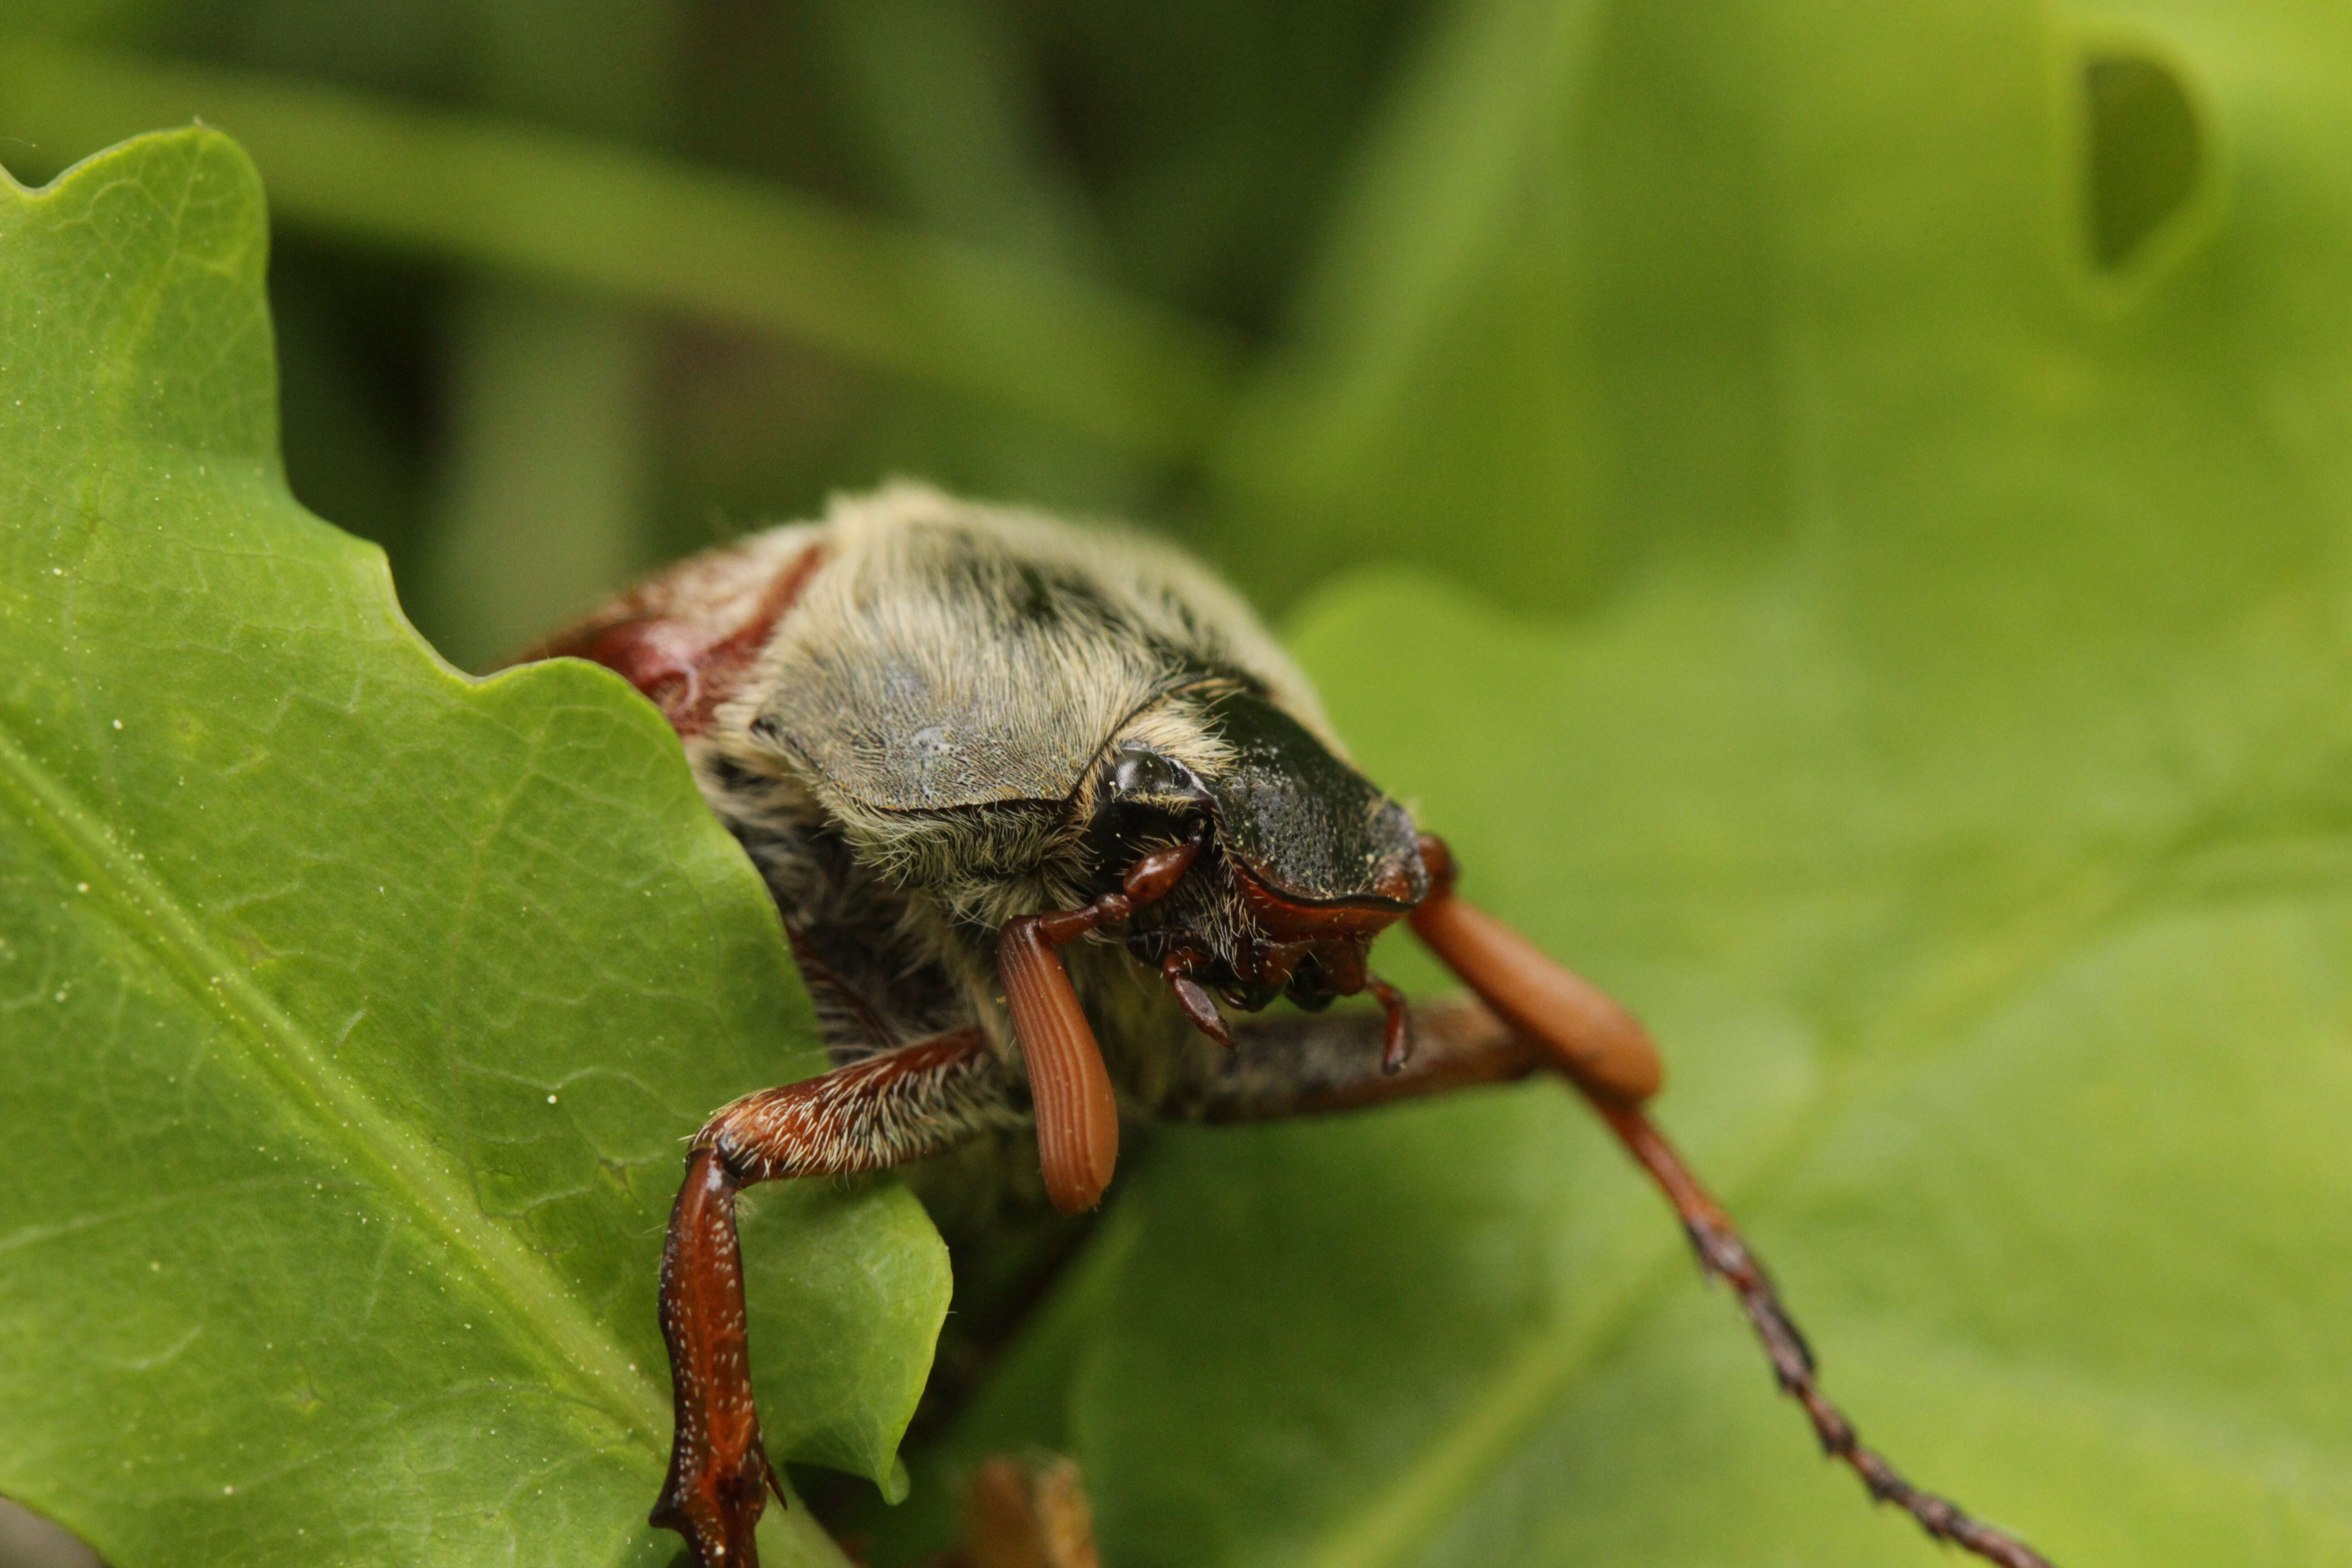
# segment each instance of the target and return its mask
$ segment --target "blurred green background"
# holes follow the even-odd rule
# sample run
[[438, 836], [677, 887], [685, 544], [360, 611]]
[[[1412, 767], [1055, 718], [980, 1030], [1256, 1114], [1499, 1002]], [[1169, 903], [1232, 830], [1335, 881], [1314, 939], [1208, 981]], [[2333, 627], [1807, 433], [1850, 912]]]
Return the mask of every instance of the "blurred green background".
[[[278, 226], [272, 272], [291, 482], [313, 510], [386, 545], [411, 616], [458, 663], [476, 667], [520, 646], [643, 566], [900, 473], [983, 496], [1136, 517], [1187, 536], [1276, 607], [1332, 571], [1389, 557], [1430, 563], [1519, 610], [1583, 609], [1664, 552], [1750, 551], [1786, 534], [1793, 451], [1773, 294], [1788, 199], [1818, 182], [1770, 145], [1782, 95], [1884, 92], [1867, 46], [1815, 81], [1771, 79], [1776, 7], [1690, 0], [1612, 5], [1570, 0], [16, 0], [0, 33], [0, 163], [35, 179], [132, 132], [200, 119], [237, 135], [262, 166]], [[2128, 275], [2192, 225], [2207, 148], [2160, 37], [2034, 6], [1920, 6], [1921, 42], [1955, 31], [1984, 50], [1921, 122], [1997, 151], [2026, 131], [2070, 142], [2051, 210], [2005, 216], [2050, 227], [2051, 262], [2086, 289]], [[2047, 58], [2013, 58], [2022, 26]], [[1795, 13], [1835, 28], [1840, 6]], [[2042, 101], [2015, 96], [2021, 66]]]
[[[0, 34], [0, 162], [34, 179], [136, 131], [200, 119], [237, 135], [261, 164], [278, 226], [272, 272], [291, 482], [314, 511], [384, 544], [415, 624], [469, 668], [512, 650], [646, 565], [901, 473], [986, 497], [1135, 517], [1182, 534], [1277, 608], [1330, 572], [1388, 557], [1431, 564], [1520, 611], [1585, 609], [1653, 558], [1690, 546], [1745, 553], [1786, 536], [1801, 452], [1787, 422], [1779, 248], [1821, 176], [1773, 140], [1790, 96], [1871, 100], [1893, 84], [1869, 40], [1810, 79], [1768, 69], [1780, 7], [1723, 1], [1135, 0], [16, 0]], [[1929, 140], [1982, 138], [1985, 189], [2024, 135], [2064, 142], [2044, 211], [2011, 210], [2084, 302], [2183, 243], [2212, 160], [2155, 7], [1959, 5], [1915, 6], [1922, 48], [1961, 47], [1948, 93], [1916, 107]], [[1923, 166], [1918, 198], [1961, 211], [1978, 195]], [[1833, 30], [1848, 7], [1811, 5], [1789, 16]]]
[[898, 473], [1055, 508], [1125, 513], [1199, 533], [1209, 460], [1255, 363], [1280, 341], [1346, 189], [1440, 21], [1424, 0], [1251, 5], [1171, 0], [1113, 6], [1055, 0], [17, 0], [0, 33], [0, 163], [37, 179], [132, 131], [201, 119], [236, 134], [261, 163], [278, 223], [272, 269], [291, 482], [314, 511], [385, 544], [412, 618], [459, 663], [478, 664], [526, 640], [643, 566]]

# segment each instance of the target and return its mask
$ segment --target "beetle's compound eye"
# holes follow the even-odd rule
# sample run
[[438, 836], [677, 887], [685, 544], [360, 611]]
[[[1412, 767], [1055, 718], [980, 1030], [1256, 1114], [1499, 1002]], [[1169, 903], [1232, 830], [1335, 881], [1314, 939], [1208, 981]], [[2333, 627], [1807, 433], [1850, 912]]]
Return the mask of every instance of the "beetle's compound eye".
[[1208, 807], [1209, 793], [1189, 768], [1139, 742], [1124, 743], [1110, 758], [1087, 836], [1098, 867], [1108, 875], [1117, 875], [1148, 847], [1182, 837], [1191, 823]]
[[1115, 753], [1109, 779], [1109, 794], [1118, 801], [1132, 804], [1203, 800], [1206, 795], [1190, 771], [1170, 758], [1139, 742], [1129, 742]]

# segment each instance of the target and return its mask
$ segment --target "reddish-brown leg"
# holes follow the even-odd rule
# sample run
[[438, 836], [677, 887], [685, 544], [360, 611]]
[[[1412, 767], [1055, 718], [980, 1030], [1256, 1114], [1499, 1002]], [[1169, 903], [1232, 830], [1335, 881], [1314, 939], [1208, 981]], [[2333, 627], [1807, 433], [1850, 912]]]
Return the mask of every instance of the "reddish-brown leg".
[[1826, 1453], [1854, 1469], [1874, 1500], [1904, 1508], [1931, 1537], [1958, 1544], [2004, 1568], [2051, 1568], [2046, 1560], [2017, 1539], [1970, 1517], [1947, 1500], [1914, 1488], [1879, 1455], [1860, 1444], [1854, 1426], [1820, 1390], [1810, 1348], [1737, 1228], [1641, 1108], [1663, 1081], [1655, 1047], [1633, 1015], [1589, 983], [1550, 960], [1525, 938], [1454, 894], [1456, 869], [1443, 841], [1424, 836], [1421, 847], [1431, 875], [1431, 893], [1411, 918], [1414, 931], [1495, 1011], [1577, 1086], [1635, 1161], [1653, 1177], [1680, 1216], [1704, 1268], [1731, 1285], [1767, 1352], [1780, 1387], [1803, 1406]]
[[673, 1211], [661, 1271], [660, 1318], [671, 1364], [675, 1423], [670, 1470], [649, 1522], [685, 1535], [703, 1568], [758, 1563], [753, 1532], [773, 1479], [762, 1445], [748, 1370], [748, 1345], [734, 1204], [740, 1184], [715, 1150], [697, 1146]]
[[1635, 1104], [1655, 1094], [1664, 1081], [1658, 1049], [1639, 1020], [1607, 994], [1558, 963], [1513, 929], [1453, 893], [1457, 872], [1444, 841], [1423, 835], [1420, 844], [1431, 880], [1431, 893], [1409, 918], [1413, 930], [1494, 1011], [1544, 1050], [1554, 1065], [1591, 1094]]
[[1393, 1026], [1382, 1014], [1353, 1010], [1247, 1016], [1234, 1021], [1233, 1051], [1194, 1060], [1171, 1087], [1157, 1110], [1170, 1119], [1221, 1123], [1265, 1121], [1368, 1108], [1483, 1085], [1515, 1081], [1544, 1069], [1543, 1058], [1486, 1007], [1469, 1000], [1419, 1004], [1412, 1008], [1414, 1048], [1398, 1071], [1385, 1068]]
[[773, 1480], [761, 1439], [749, 1373], [746, 1323], [735, 1215], [735, 1196], [743, 1184], [793, 1176], [845, 1173], [890, 1167], [950, 1146], [987, 1128], [1019, 1123], [1003, 1072], [976, 1029], [898, 1049], [811, 1079], [749, 1096], [719, 1110], [692, 1142], [686, 1180], [673, 1210], [661, 1275], [660, 1316], [674, 1382], [675, 1432], [669, 1472], [650, 1522], [684, 1534], [699, 1568], [758, 1568], [754, 1531]]
[[1383, 1047], [1381, 1065], [1384, 1073], [1394, 1074], [1402, 1070], [1412, 1054], [1415, 1039], [1412, 1011], [1404, 996], [1397, 988], [1375, 975], [1368, 979], [1368, 986], [1383, 1011]]

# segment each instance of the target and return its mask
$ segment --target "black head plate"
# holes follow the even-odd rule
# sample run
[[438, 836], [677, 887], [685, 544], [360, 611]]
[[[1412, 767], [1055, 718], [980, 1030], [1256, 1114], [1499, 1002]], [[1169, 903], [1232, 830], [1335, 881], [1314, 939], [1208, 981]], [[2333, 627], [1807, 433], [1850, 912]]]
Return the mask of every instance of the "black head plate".
[[1234, 752], [1234, 765], [1205, 780], [1227, 852], [1249, 877], [1283, 902], [1307, 908], [1350, 906], [1402, 911], [1419, 903], [1429, 890], [1414, 823], [1404, 808], [1385, 795], [1292, 716], [1257, 692], [1233, 689], [1208, 703], [1210, 725]]

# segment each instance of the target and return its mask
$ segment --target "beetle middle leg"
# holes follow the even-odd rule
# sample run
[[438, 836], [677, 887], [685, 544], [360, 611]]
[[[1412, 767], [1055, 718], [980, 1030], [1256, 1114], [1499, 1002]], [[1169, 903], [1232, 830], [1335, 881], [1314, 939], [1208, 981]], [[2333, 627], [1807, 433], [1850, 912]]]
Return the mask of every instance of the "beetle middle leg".
[[786, 1177], [851, 1173], [895, 1166], [951, 1146], [989, 1127], [1014, 1125], [1020, 1119], [1002, 1068], [975, 1028], [899, 1048], [809, 1079], [747, 1096], [717, 1112], [695, 1138], [670, 1224], [661, 1273], [660, 1316], [674, 1382], [675, 1435], [667, 1479], [649, 1521], [685, 1535], [700, 1568], [758, 1568], [754, 1528], [775, 1480], [762, 1445], [751, 1382], [735, 1204], [741, 1186]]
[[1367, 1108], [1479, 1085], [1518, 1080], [1543, 1069], [1543, 1056], [1487, 1009], [1473, 1002], [1419, 1003], [1413, 1009], [1417, 1047], [1407, 1064], [1393, 1072], [1385, 1068], [1388, 1026], [1382, 1015], [1356, 1010], [1244, 1018], [1236, 1025], [1233, 1051], [1198, 1059], [1195, 1069], [1160, 1108], [1169, 1117], [1213, 1123], [1254, 1121]]

